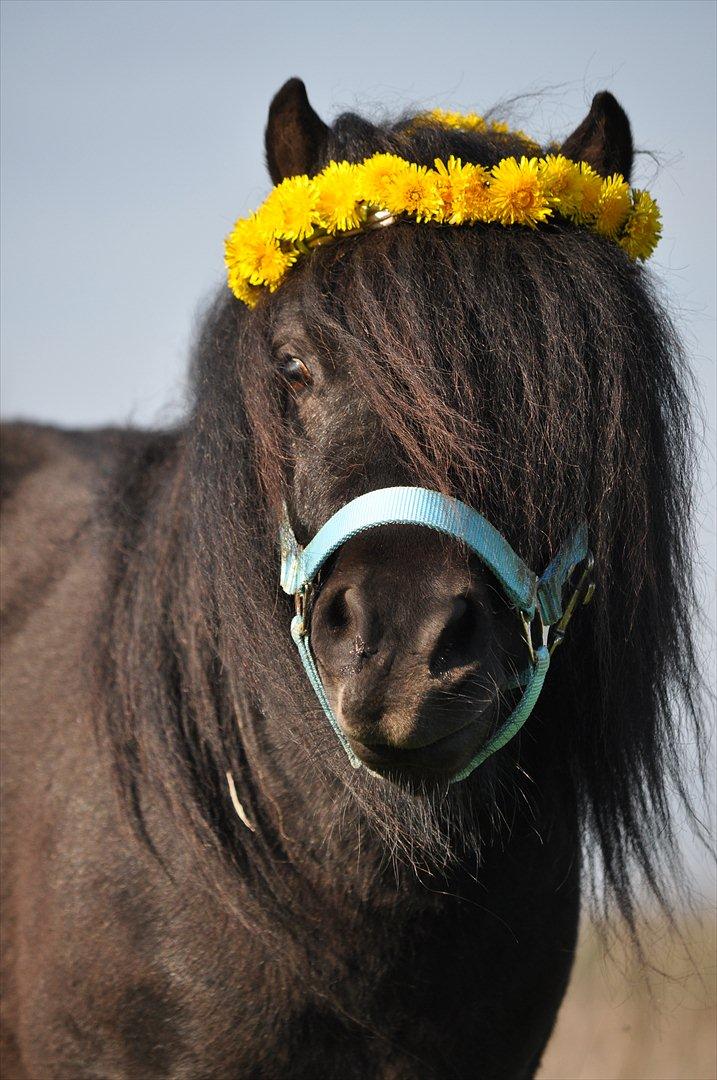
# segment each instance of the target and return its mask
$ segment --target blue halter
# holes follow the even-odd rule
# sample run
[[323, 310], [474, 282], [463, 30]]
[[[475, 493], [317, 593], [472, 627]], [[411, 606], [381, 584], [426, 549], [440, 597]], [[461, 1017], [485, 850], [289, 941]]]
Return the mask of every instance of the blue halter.
[[[587, 546], [587, 526], [581, 523], [540, 578], [530, 570], [496, 529], [481, 514], [457, 500], [420, 487], [396, 487], [374, 490], [351, 501], [334, 514], [303, 549], [298, 543], [287, 520], [282, 524], [280, 536], [281, 556], [281, 586], [285, 592], [295, 597], [297, 611], [290, 629], [308, 677], [330, 723], [354, 768], [362, 764], [350, 745], [331, 708], [310, 647], [311, 589], [322, 566], [346, 541], [367, 530], [389, 524], [421, 525], [463, 542], [494, 575], [523, 624], [531, 665], [513, 684], [524, 688], [519, 702], [495, 734], [450, 782], [461, 781], [514, 736], [531, 714], [541, 690], [549, 666], [551, 654], [564, 638], [566, 626], [579, 602], [588, 603], [594, 588], [591, 575], [593, 562]], [[577, 567], [583, 564], [579, 580], [565, 604], [563, 596]], [[541, 644], [534, 648], [530, 625], [537, 616], [541, 629]]]

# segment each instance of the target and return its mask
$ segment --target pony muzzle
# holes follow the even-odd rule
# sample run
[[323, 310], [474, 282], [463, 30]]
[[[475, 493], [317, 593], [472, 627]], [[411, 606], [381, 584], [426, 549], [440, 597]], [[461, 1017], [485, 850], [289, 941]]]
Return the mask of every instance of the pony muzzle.
[[[563, 640], [568, 621], [581, 602], [588, 603], [593, 589], [593, 563], [587, 547], [587, 527], [580, 524], [540, 577], [530, 570], [501, 535], [482, 515], [458, 500], [418, 487], [397, 487], [378, 490], [362, 495], [345, 505], [325, 523], [306, 547], [300, 547], [285, 515], [280, 534], [282, 588], [295, 598], [296, 613], [290, 629], [307, 677], [336, 736], [354, 768], [370, 765], [376, 756], [390, 763], [431, 767], [430, 748], [435, 742], [437, 759], [451, 741], [460, 747], [463, 724], [418, 746], [384, 745], [380, 754], [372, 753], [372, 746], [362, 747], [363, 763], [331, 705], [311, 645], [311, 621], [317, 577], [330, 558], [352, 538], [384, 525], [419, 525], [461, 542], [496, 579], [507, 601], [523, 625], [530, 663], [512, 683], [521, 696], [510, 713], [477, 748], [469, 747], [470, 757], [466, 762], [458, 762], [448, 777], [450, 784], [464, 779], [517, 734], [534, 709], [549, 667], [551, 651]], [[540, 624], [539, 642], [534, 644], [532, 629], [534, 621]], [[570, 584], [577, 567], [581, 568], [577, 586]], [[551, 627], [555, 627], [554, 639], [550, 641]]]

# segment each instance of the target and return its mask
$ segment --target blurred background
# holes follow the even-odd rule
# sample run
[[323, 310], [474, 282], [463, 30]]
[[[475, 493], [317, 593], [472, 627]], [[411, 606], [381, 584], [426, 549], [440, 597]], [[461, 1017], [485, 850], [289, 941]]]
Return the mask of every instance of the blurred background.
[[[4, 417], [27, 417], [71, 427], [115, 423], [166, 424], [182, 413], [186, 361], [197, 314], [223, 282], [222, 240], [235, 218], [255, 207], [268, 191], [262, 140], [269, 100], [288, 76], [304, 78], [313, 105], [326, 120], [347, 108], [373, 115], [414, 107], [486, 111], [492, 107], [541, 140], [563, 137], [581, 121], [596, 90], [611, 89], [629, 113], [639, 154], [633, 182], [656, 195], [664, 215], [664, 237], [651, 264], [683, 336], [695, 376], [700, 446], [697, 573], [703, 609], [704, 668], [714, 687], [715, 572], [715, 414], [715, 4], [710, 0], [639, 2], [432, 2], [359, 2], [164, 0], [2, 0], [2, 410]], [[544, 1078], [714, 1078], [714, 862], [685, 828], [683, 848], [694, 884], [694, 911], [678, 915], [688, 949], [656, 923], [648, 928], [651, 962], [671, 975], [647, 982], [632, 958], [615, 954], [587, 923], [573, 983], [541, 1074]], [[713, 811], [700, 805], [708, 824]]]

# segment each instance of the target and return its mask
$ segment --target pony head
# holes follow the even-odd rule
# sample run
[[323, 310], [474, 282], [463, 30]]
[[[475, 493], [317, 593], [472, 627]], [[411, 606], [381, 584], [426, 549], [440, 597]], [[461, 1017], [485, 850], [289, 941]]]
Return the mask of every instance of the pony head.
[[[167, 506], [174, 526], [157, 517], [156, 542], [164, 552], [170, 541], [182, 553], [136, 570], [161, 602], [162, 633], [149, 634], [137, 655], [176, 688], [151, 702], [153, 722], [174, 745], [180, 732], [196, 732], [202, 747], [177, 782], [178, 801], [203, 806], [203, 793], [230, 768], [250, 816], [261, 820], [261, 793], [246, 776], [284, 792], [288, 777], [319, 775], [390, 838], [399, 832], [411, 800], [439, 791], [441, 813], [466, 800], [496, 807], [496, 820], [509, 814], [503, 802], [576, 809], [584, 837], [596, 837], [609, 884], [629, 907], [629, 866], [636, 860], [659, 890], [654, 840], [669, 835], [667, 790], [681, 785], [677, 749], [679, 716], [695, 713], [690, 569], [691, 437], [685, 366], [679, 344], [646, 271], [614, 236], [557, 212], [523, 224], [477, 219], [446, 226], [398, 213], [388, 227], [339, 231], [296, 258], [273, 290], [265, 285], [253, 308], [227, 291], [208, 312], [193, 361], [193, 401]], [[523, 630], [490, 570], [459, 543], [417, 526], [385, 526], [349, 539], [324, 566], [314, 594], [310, 642], [332, 710], [357, 756], [383, 778], [350, 769], [288, 639], [293, 606], [278, 588], [277, 538], [285, 513], [299, 543], [306, 544], [341, 507], [365, 493], [392, 486], [424, 487], [458, 499], [486, 517], [530, 568], [545, 568], [578, 522], [586, 522], [597, 591], [555, 658], [541, 699], [522, 733], [446, 797], [446, 782], [492, 735], [514, 703], [510, 683], [527, 661]], [[386, 154], [426, 170], [453, 159], [491, 176], [505, 159], [537, 156], [526, 136], [492, 125], [447, 124], [444, 117], [407, 115], [381, 124], [347, 112], [328, 125], [315, 114], [299, 79], [281, 88], [270, 108], [265, 152], [273, 183], [318, 175], [333, 162], [354, 166]], [[627, 115], [609, 93], [600, 93], [582, 124], [559, 145], [539, 152], [628, 186], [634, 160]], [[119, 673], [126, 717], [136, 708], [138, 672]], [[186, 733], [173, 758], [187, 756]]]

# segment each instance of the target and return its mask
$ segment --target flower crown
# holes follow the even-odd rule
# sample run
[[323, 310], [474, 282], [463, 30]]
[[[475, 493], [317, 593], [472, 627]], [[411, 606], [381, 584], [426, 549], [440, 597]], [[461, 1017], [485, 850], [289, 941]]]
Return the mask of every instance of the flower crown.
[[[430, 169], [391, 153], [377, 153], [358, 164], [333, 160], [316, 176], [293, 176], [279, 183], [256, 212], [236, 222], [224, 245], [229, 288], [236, 297], [252, 308], [265, 291], [274, 292], [296, 261], [316, 247], [403, 219], [446, 225], [492, 223], [533, 227], [557, 215], [616, 242], [632, 260], [649, 258], [659, 239], [661, 231], [659, 207], [647, 192], [631, 188], [619, 173], [604, 179], [585, 162], [576, 163], [555, 152], [542, 157], [506, 157], [490, 169], [451, 156], [445, 162], [437, 158]], [[466, 116], [436, 110], [418, 117], [414, 124], [434, 124], [464, 130], [480, 130], [496, 136], [508, 136], [508, 128], [470, 113]], [[521, 132], [514, 132], [531, 150], [539, 148]]]

